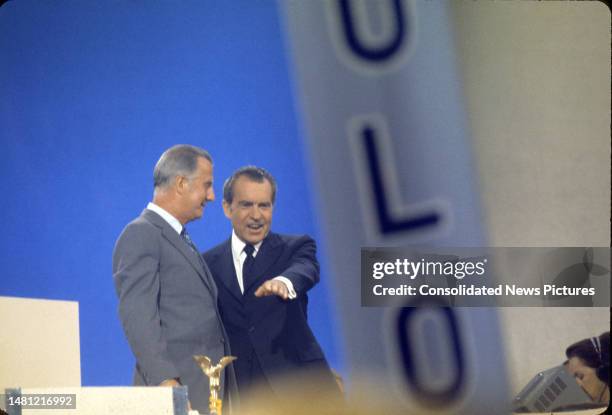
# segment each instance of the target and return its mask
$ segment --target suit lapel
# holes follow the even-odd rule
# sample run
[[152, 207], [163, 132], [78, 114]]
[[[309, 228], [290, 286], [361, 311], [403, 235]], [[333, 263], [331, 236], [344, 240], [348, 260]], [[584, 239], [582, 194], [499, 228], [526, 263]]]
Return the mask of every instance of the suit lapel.
[[[255, 261], [253, 265], [253, 277], [249, 282], [245, 282], [245, 293], [256, 283], [260, 280], [262, 276], [276, 261], [282, 252], [282, 244], [279, 237], [275, 233], [270, 233], [264, 240], [255, 258]], [[276, 276], [267, 276], [271, 278]]]
[[240, 290], [234, 265], [231, 247], [231, 238], [223, 245], [223, 250], [218, 259], [219, 263], [219, 272], [216, 276], [228, 290], [237, 300], [242, 301], [243, 294]]
[[217, 299], [218, 295], [218, 289], [214, 280], [212, 276], [212, 273], [203, 258], [200, 256], [202, 267], [203, 265], [204, 273], [204, 277], [203, 279], [205, 283], [209, 288], [214, 298]]
[[217, 291], [211, 275], [203, 260], [201, 261], [196, 253], [192, 251], [190, 247], [183, 241], [178, 233], [162, 218], [154, 212], [147, 209], [145, 209], [142, 214], [146, 219], [161, 228], [163, 237], [176, 249], [181, 253], [198, 274], [204, 283], [214, 296], [216, 299]]

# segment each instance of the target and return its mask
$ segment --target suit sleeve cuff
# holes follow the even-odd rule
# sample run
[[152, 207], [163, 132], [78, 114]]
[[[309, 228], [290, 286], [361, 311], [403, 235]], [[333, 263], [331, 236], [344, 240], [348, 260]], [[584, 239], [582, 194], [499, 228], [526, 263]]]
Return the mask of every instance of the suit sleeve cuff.
[[287, 278], [283, 276], [278, 276], [274, 278], [274, 280], [278, 280], [284, 283], [286, 286], [288, 290], [288, 299], [292, 300], [296, 298], [297, 294], [295, 290], [292, 281]]

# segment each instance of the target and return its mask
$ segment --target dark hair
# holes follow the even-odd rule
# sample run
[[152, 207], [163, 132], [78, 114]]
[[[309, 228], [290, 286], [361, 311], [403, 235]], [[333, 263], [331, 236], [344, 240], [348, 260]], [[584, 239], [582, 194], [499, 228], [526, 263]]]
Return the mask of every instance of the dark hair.
[[189, 176], [197, 170], [197, 160], [201, 157], [207, 160], [212, 164], [212, 159], [210, 155], [206, 150], [190, 145], [180, 144], [170, 148], [163, 153], [154, 168], [154, 189], [163, 188], [169, 185], [174, 177], [179, 176]]
[[240, 177], [244, 176], [253, 181], [260, 183], [264, 182], [265, 179], [270, 183], [272, 190], [271, 201], [274, 205], [277, 187], [276, 182], [272, 175], [264, 169], [256, 166], [249, 165], [249, 166], [242, 167], [237, 170], [224, 182], [223, 191], [223, 200], [231, 205], [234, 196], [233, 191], [233, 187], [236, 180]]
[[579, 358], [588, 366], [595, 369], [598, 378], [609, 386], [610, 370], [610, 331], [602, 333], [598, 338], [595, 337], [584, 339], [569, 346], [566, 350], [566, 355], [568, 359], [575, 357]]

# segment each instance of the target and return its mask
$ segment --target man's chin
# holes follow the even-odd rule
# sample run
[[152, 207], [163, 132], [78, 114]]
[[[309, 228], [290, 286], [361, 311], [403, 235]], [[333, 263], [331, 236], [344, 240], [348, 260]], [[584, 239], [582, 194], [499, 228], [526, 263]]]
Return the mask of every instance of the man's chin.
[[245, 242], [250, 244], [252, 245], [256, 245], [260, 242], [266, 237], [268, 232], [261, 231], [263, 232], [258, 232], [254, 233], [248, 232], [247, 233], [244, 238], [242, 238]]
[[198, 219], [202, 218], [204, 211], [204, 210], [202, 207], [195, 212], [193, 216], [190, 220], [190, 222]]

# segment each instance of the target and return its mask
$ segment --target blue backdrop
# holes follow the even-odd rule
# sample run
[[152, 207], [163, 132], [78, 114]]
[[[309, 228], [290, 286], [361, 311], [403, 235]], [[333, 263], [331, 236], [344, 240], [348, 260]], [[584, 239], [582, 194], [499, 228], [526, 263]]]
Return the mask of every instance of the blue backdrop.
[[[9, 1], [0, 8], [0, 136], [3, 155], [0, 167], [2, 186], [0, 203], [4, 226], [0, 235], [1, 295], [79, 301], [82, 385], [129, 385], [134, 361], [119, 324], [111, 268], [111, 255], [115, 240], [124, 225], [141, 212], [152, 196], [152, 169], [162, 151], [176, 143], [191, 143], [209, 150], [215, 161], [215, 202], [207, 206], [203, 219], [188, 226], [199, 249], [208, 249], [230, 235], [231, 228], [221, 209], [221, 182], [237, 167], [247, 164], [263, 165], [277, 177], [279, 189], [272, 228], [279, 232], [312, 234], [319, 241], [308, 177], [308, 167], [292, 97], [285, 46], [276, 3], [272, 0], [216, 1], [103, 1]], [[333, 367], [342, 365], [335, 347], [335, 329], [325, 257], [318, 253], [323, 266], [322, 283], [312, 291], [309, 312], [310, 321]]]

